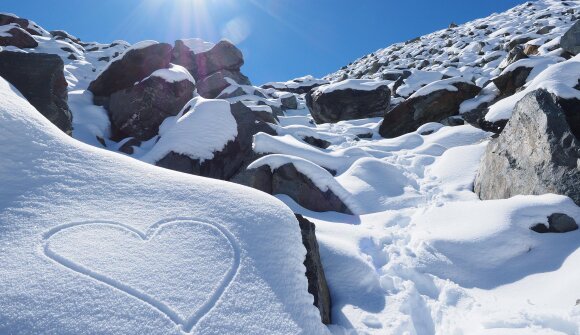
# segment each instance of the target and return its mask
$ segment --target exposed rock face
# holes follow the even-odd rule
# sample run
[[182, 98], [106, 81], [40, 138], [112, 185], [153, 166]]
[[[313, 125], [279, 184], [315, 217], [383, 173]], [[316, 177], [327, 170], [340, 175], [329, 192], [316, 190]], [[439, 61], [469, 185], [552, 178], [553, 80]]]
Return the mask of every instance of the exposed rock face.
[[290, 93], [287, 94], [282, 96], [281, 95], [280, 100], [283, 108], [286, 109], [297, 109], [298, 107], [298, 101], [295, 95]]
[[383, 137], [390, 138], [399, 136], [414, 131], [423, 124], [430, 122], [438, 122], [451, 116], [458, 115], [460, 104], [464, 101], [473, 98], [480, 92], [481, 88], [473, 84], [462, 82], [451, 83], [458, 91], [441, 90], [437, 90], [425, 95], [413, 96], [403, 102], [385, 114], [385, 117], [380, 127], [379, 132]]
[[509, 51], [507, 56], [498, 67], [502, 70], [512, 64], [518, 61], [519, 60], [528, 58], [528, 57], [524, 51], [523, 47], [519, 45], [517, 45]]
[[567, 52], [573, 55], [576, 55], [580, 53], [580, 20], [577, 20], [574, 24], [562, 37], [560, 41], [560, 46]]
[[30, 34], [25, 30], [15, 25], [10, 29], [5, 32], [11, 36], [0, 36], [0, 46], [14, 46], [20, 48], [34, 48], [38, 46], [38, 44]]
[[50, 33], [55, 39], [62, 40], [68, 39], [76, 43], [81, 43], [81, 40], [78, 38], [74, 36], [63, 30], [54, 30], [50, 31]]
[[277, 168], [272, 171], [270, 167], [266, 165], [251, 169], [245, 171], [233, 181], [255, 188], [270, 194], [284, 194], [289, 196], [301, 206], [310, 210], [319, 212], [332, 211], [348, 214], [352, 214], [351, 210], [329, 189], [323, 192], [306, 176], [297, 170], [292, 163], [287, 163]]
[[96, 104], [107, 104], [102, 98], [107, 98], [113, 93], [128, 88], [132, 87], [134, 83], [139, 82], [148, 76], [156, 70], [163, 68], [168, 68], [171, 60], [171, 45], [164, 43], [158, 43], [143, 48], [130, 50], [124, 54], [122, 58], [115, 60], [89, 85], [88, 90], [94, 94]]
[[16, 87], [29, 102], [42, 114], [55, 125], [68, 134], [72, 134], [72, 116], [67, 103], [68, 98], [67, 87], [67, 83], [64, 76], [64, 64], [61, 58], [57, 55], [49, 54], [25, 53], [4, 51], [0, 53], [0, 75]]
[[214, 153], [214, 157], [210, 160], [205, 160], [201, 163], [199, 159], [194, 159], [190, 157], [178, 154], [172, 152], [155, 164], [158, 166], [192, 174], [224, 180], [229, 180], [238, 172], [257, 158], [252, 148], [253, 135], [259, 132], [264, 132], [272, 135], [276, 134], [268, 124], [276, 122], [273, 116], [266, 112], [256, 112], [245, 106], [242, 102], [231, 105], [231, 112], [236, 120], [238, 134], [235, 140], [228, 143], [222, 151]]
[[11, 24], [16, 24], [22, 28], [32, 35], [43, 36], [42, 29], [31, 21], [23, 18], [19, 18], [19, 17], [3, 13], [5, 14], [0, 14], [0, 26]]
[[500, 136], [489, 144], [481, 164], [475, 183], [475, 192], [483, 199], [501, 199], [520, 194], [535, 194], [554, 193], [569, 196], [576, 204], [580, 204], [580, 170], [578, 166], [580, 162], [580, 143], [571, 130], [564, 112], [556, 102], [556, 98], [544, 90], [537, 90], [528, 94], [516, 105], [512, 116]]
[[314, 89], [306, 95], [306, 103], [316, 123], [334, 123], [339, 121], [365, 118], [383, 116], [388, 109], [390, 102], [390, 89], [385, 85], [381, 85], [372, 90], [367, 91], [363, 90], [347, 89], [335, 90], [324, 94], [323, 90]]
[[110, 98], [109, 109], [108, 108], [114, 137], [118, 138], [133, 137], [138, 140], [147, 140], [158, 134], [159, 127], [165, 118], [177, 115], [186, 103], [192, 99], [195, 86], [190, 80], [184, 80], [176, 82], [168, 82], [163, 78], [153, 76], [129, 88], [113, 93]]
[[306, 270], [306, 276], [308, 280], [308, 292], [314, 296], [314, 305], [320, 310], [321, 319], [324, 324], [331, 324], [331, 300], [329, 291], [320, 257], [319, 248], [315, 233], [315, 225], [300, 214], [295, 214], [300, 226], [302, 237], [302, 241], [307, 251], [306, 257], [304, 263]]
[[239, 84], [250, 85], [249, 79], [240, 72], [233, 72], [226, 70], [221, 70], [206, 77], [197, 81], [197, 86], [198, 94], [205, 98], [211, 99], [215, 98], [226, 88], [231, 85], [225, 78], [229, 78]]
[[531, 227], [532, 230], [539, 233], [564, 233], [577, 230], [578, 226], [574, 219], [566, 214], [560, 213], [552, 213], [548, 218], [548, 228], [544, 223], [539, 223]]
[[492, 80], [500, 92], [500, 96], [497, 98], [500, 99], [509, 96], [517, 92], [517, 90], [525, 84], [527, 79], [533, 68], [529, 67], [517, 67], [512, 71], [506, 72], [500, 75]]

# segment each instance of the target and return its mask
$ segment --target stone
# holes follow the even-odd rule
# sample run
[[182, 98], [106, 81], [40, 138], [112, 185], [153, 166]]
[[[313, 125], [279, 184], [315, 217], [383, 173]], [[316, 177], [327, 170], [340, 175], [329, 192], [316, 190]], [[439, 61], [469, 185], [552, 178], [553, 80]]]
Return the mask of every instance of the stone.
[[381, 85], [372, 90], [366, 91], [362, 90], [350, 89], [335, 90], [327, 93], [315, 88], [306, 95], [306, 103], [315, 122], [319, 124], [324, 123], [334, 123], [339, 121], [375, 117], [383, 116], [389, 107], [390, 101], [390, 91], [387, 85]]
[[567, 32], [561, 37], [560, 44], [563, 50], [573, 55], [576, 55], [580, 53], [580, 20], [577, 20]]
[[396, 137], [414, 131], [423, 124], [430, 122], [437, 122], [459, 114], [459, 107], [462, 102], [476, 96], [481, 90], [481, 88], [473, 84], [465, 82], [456, 82], [452, 84], [458, 91], [451, 91], [443, 89], [434, 91], [426, 95], [412, 96], [386, 113], [383, 121], [379, 129], [380, 135], [387, 138]]
[[490, 142], [482, 159], [478, 173], [476, 177], [474, 189], [481, 199], [503, 199], [518, 195], [538, 195], [548, 193], [562, 194], [571, 198], [576, 204], [580, 204], [580, 143], [574, 134], [569, 123], [565, 112], [557, 103], [557, 98], [544, 90], [537, 90], [529, 93], [516, 104], [512, 116], [502, 132], [498, 137]]
[[215, 98], [221, 94], [223, 90], [232, 84], [225, 79], [230, 78], [235, 82], [239, 84], [246, 85], [250, 85], [249, 79], [240, 72], [232, 72], [228, 70], [221, 70], [209, 76], [197, 81], [197, 90], [198, 94], [205, 98], [211, 99]]
[[280, 97], [280, 101], [282, 105], [283, 109], [298, 109], [298, 101], [295, 95], [293, 94], [287, 94]]
[[68, 39], [76, 43], [80, 43], [81, 42], [80, 39], [74, 36], [63, 30], [53, 30], [49, 33], [56, 39], [61, 40]]
[[63, 131], [70, 135], [72, 132], [72, 115], [68, 105], [68, 97], [67, 84], [64, 74], [64, 64], [61, 58], [57, 55], [51, 54], [27, 53], [4, 51], [0, 53], [0, 75], [18, 89], [23, 96], [43, 115], [50, 121]]
[[129, 88], [115, 92], [111, 95], [108, 110], [111, 122], [113, 137], [119, 139], [127, 137], [132, 137], [141, 141], [145, 141], [157, 135], [161, 123], [168, 117], [177, 115], [185, 105], [193, 96], [195, 86], [189, 79], [176, 82], [168, 82], [160, 77], [152, 76]]
[[523, 48], [519, 45], [511, 49], [506, 57], [499, 66], [499, 69], [502, 70], [519, 60], [528, 58], [528, 57], [525, 53]]
[[314, 296], [314, 304], [319, 310], [322, 322], [325, 324], [331, 324], [331, 298], [325, 275], [323, 266], [320, 257], [319, 247], [315, 233], [315, 225], [300, 214], [295, 214], [300, 226], [302, 241], [307, 251], [304, 263], [306, 270], [306, 276], [308, 280], [308, 292]]
[[29, 20], [5, 13], [1, 13], [0, 16], [0, 26], [11, 24], [16, 24], [26, 31], [31, 35], [42, 36], [44, 35], [42, 29], [33, 22]]
[[517, 92], [517, 90], [525, 85], [527, 79], [533, 68], [521, 66], [516, 68], [511, 71], [502, 73], [497, 77], [492, 80], [495, 85], [498, 89], [500, 93], [497, 99], [501, 99], [508, 96], [512, 95]]
[[573, 218], [565, 214], [561, 213], [555, 213], [548, 216], [549, 230], [558, 233], [564, 233], [576, 230], [578, 229], [578, 225]]
[[15, 25], [15, 26], [4, 32], [11, 36], [0, 36], [0, 46], [13, 46], [19, 48], [34, 48], [38, 46], [38, 44], [34, 38], [25, 30]]
[[156, 70], [169, 67], [171, 56], [171, 45], [164, 43], [158, 43], [139, 49], [132, 49], [126, 52], [122, 57], [115, 60], [102, 72], [98, 76], [95, 80], [90, 83], [88, 90], [92, 92], [95, 98], [95, 104], [106, 105], [106, 100], [100, 98], [107, 98], [115, 92], [132, 87], [135, 83], [140, 81], [147, 77]]
[[227, 40], [223, 40], [219, 42], [209, 50], [201, 53], [196, 54], [188, 48], [182, 40], [177, 40], [172, 55], [172, 62], [179, 65], [183, 66], [190, 71], [196, 80], [199, 80], [222, 70], [228, 70], [231, 72], [238, 72], [244, 63], [243, 54], [237, 47]]
[[524, 48], [524, 53], [528, 56], [534, 55], [538, 54], [540, 45], [528, 44], [526, 44]]

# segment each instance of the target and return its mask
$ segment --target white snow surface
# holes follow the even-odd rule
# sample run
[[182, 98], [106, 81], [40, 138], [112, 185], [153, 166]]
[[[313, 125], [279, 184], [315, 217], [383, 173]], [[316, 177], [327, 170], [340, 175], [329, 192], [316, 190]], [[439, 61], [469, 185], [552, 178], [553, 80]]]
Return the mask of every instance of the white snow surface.
[[152, 77], [158, 77], [163, 79], [169, 83], [173, 83], [187, 80], [194, 84], [195, 84], [195, 80], [188, 70], [183, 67], [179, 65], [174, 64], [170, 64], [170, 68], [166, 69], [159, 69], [153, 72], [152, 74], [141, 81], [142, 82]]
[[67, 136], [45, 119], [4, 80], [0, 78], [0, 98], [3, 102], [0, 114], [0, 137], [3, 144], [0, 148], [0, 265], [0, 334], [182, 334], [186, 333], [205, 334], [328, 334], [308, 292], [303, 261], [306, 252], [301, 241], [300, 230], [292, 212], [278, 200], [263, 193], [242, 186], [161, 169], [124, 156], [83, 144]]
[[465, 83], [473, 84], [473, 83], [461, 77], [454, 77], [451, 78], [435, 81], [426, 85], [419, 89], [409, 97], [409, 99], [427, 95], [436, 91], [444, 90], [451, 91], [459, 91], [453, 84], [462, 82]]
[[184, 44], [186, 46], [192, 51], [196, 54], [205, 52], [210, 50], [216, 45], [213, 43], [209, 42], [202, 40], [204, 39], [196, 38], [191, 38], [189, 39], [181, 39], [181, 40]]
[[317, 90], [324, 94], [333, 92], [339, 90], [345, 90], [349, 89], [363, 91], [372, 91], [376, 89], [381, 86], [387, 86], [388, 82], [384, 81], [379, 81], [359, 79], [349, 79], [335, 83], [320, 86]]

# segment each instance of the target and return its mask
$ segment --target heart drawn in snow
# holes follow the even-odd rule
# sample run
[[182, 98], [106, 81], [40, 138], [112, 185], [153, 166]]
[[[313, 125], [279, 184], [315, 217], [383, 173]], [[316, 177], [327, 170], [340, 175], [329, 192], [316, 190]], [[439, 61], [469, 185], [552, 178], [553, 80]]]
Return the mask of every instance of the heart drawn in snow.
[[186, 219], [164, 220], [152, 226], [144, 233], [124, 224], [113, 222], [86, 222], [66, 224], [52, 229], [44, 235], [44, 252], [49, 258], [74, 271], [83, 274], [132, 296], [155, 308], [181, 327], [186, 332], [191, 331], [198, 321], [214, 307], [237, 273], [240, 262], [240, 249], [234, 236], [223, 226]]

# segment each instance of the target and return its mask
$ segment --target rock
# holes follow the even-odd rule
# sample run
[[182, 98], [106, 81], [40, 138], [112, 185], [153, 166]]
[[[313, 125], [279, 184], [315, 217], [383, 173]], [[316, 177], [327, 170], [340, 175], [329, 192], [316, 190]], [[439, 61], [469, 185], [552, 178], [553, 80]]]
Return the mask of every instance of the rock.
[[556, 102], [556, 97], [543, 90], [537, 90], [529, 93], [516, 104], [511, 118], [498, 138], [492, 140], [488, 146], [481, 163], [475, 182], [475, 191], [481, 199], [502, 199], [521, 194], [528, 195], [537, 195], [547, 193], [553, 193], [565, 195], [571, 198], [576, 204], [580, 204], [580, 170], [578, 166], [580, 159], [580, 143], [574, 135], [568, 122], [565, 113]]
[[232, 72], [238, 72], [244, 63], [243, 54], [237, 47], [227, 40], [223, 40], [219, 42], [209, 50], [201, 53], [196, 54], [186, 46], [183, 40], [176, 40], [172, 56], [172, 60], [175, 64], [182, 65], [190, 71], [196, 80], [199, 80], [220, 71], [225, 70]]
[[523, 48], [522, 47], [518, 45], [510, 50], [508, 54], [504, 60], [503, 60], [499, 66], [499, 69], [502, 70], [509, 66], [510, 65], [522, 59], [528, 58], [528, 57], [525, 53]]
[[39, 36], [44, 36], [43, 29], [39, 27], [33, 22], [23, 18], [20, 18], [11, 14], [2, 13], [0, 16], [0, 26], [11, 24], [16, 24], [29, 33], [29, 34]]
[[157, 43], [141, 48], [131, 49], [125, 53], [122, 57], [115, 60], [102, 72], [98, 76], [95, 80], [90, 83], [88, 90], [92, 92], [95, 98], [95, 104], [106, 104], [103, 98], [107, 98], [113, 93], [133, 86], [137, 82], [139, 82], [158, 69], [168, 68], [171, 60], [171, 45], [164, 43]]
[[307, 252], [304, 262], [306, 269], [306, 276], [308, 280], [308, 292], [314, 296], [314, 304], [319, 310], [323, 324], [331, 324], [331, 301], [330, 294], [323, 267], [320, 257], [319, 248], [315, 233], [315, 225], [300, 214], [295, 214], [301, 230], [302, 240]]
[[16, 87], [25, 98], [43, 115], [50, 121], [67, 134], [72, 134], [72, 115], [69, 109], [67, 101], [68, 100], [67, 83], [64, 76], [64, 64], [62, 60], [59, 56], [52, 54], [26, 53], [4, 51], [0, 53], [0, 75]]
[[330, 81], [322, 79], [317, 79], [310, 75], [303, 77], [294, 79], [288, 82], [280, 83], [281, 82], [268, 83], [261, 86], [261, 88], [268, 89], [273, 88], [279, 91], [283, 91], [292, 93], [297, 94], [304, 94], [309, 92], [313, 89], [322, 85], [328, 84]]
[[54, 30], [50, 31], [50, 33], [54, 38], [59, 40], [68, 39], [76, 43], [80, 43], [81, 42], [80, 39], [74, 36], [63, 30]]
[[479, 107], [469, 111], [461, 114], [461, 116], [465, 122], [475, 127], [486, 131], [491, 132], [498, 134], [501, 133], [508, 121], [509, 120], [501, 120], [494, 122], [490, 122], [484, 119], [489, 109], [485, 107], [479, 108]]
[[115, 92], [110, 97], [109, 110], [113, 138], [133, 137], [137, 140], [145, 141], [158, 134], [159, 127], [165, 118], [177, 115], [187, 102], [191, 100], [196, 86], [189, 80], [183, 80], [175, 82], [169, 82], [160, 77], [152, 76], [130, 88]]
[[304, 138], [303, 136], [303, 141], [309, 144], [319, 148], [324, 149], [328, 148], [331, 144], [331, 143], [325, 140], [321, 139], [311, 136], [305, 136]]
[[534, 224], [530, 229], [538, 233], [564, 233], [574, 231], [578, 229], [578, 225], [573, 218], [565, 214], [561, 213], [552, 213], [548, 218], [548, 226], [542, 223]]
[[0, 46], [14, 46], [18, 48], [34, 48], [38, 46], [38, 44], [34, 38], [25, 30], [15, 25], [15, 26], [8, 30], [3, 33], [11, 35], [9, 36], [0, 36]]
[[567, 32], [561, 37], [560, 44], [563, 50], [573, 55], [576, 55], [580, 53], [580, 20], [577, 20]]
[[482, 90], [477, 86], [468, 82], [459, 81], [449, 84], [455, 87], [458, 91], [452, 91], [445, 89], [436, 90], [425, 95], [412, 96], [385, 114], [384, 119], [379, 129], [380, 135], [387, 138], [396, 137], [414, 131], [423, 124], [430, 122], [438, 122], [451, 116], [459, 115], [459, 107], [462, 102], [476, 96]]
[[403, 71], [391, 71], [385, 72], [381, 74], [381, 79], [383, 80], [387, 80], [396, 81], [402, 78], [401, 80], [407, 79], [412, 73], [409, 71], [405, 70]]
[[351, 210], [344, 204], [342, 200], [329, 189], [325, 191], [320, 190], [307, 176], [297, 170], [293, 163], [287, 163], [273, 170], [267, 165], [245, 170], [243, 175], [231, 181], [255, 188], [270, 194], [286, 194], [301, 206], [310, 210], [318, 212], [334, 211], [339, 213], [352, 214]]
[[225, 180], [229, 180], [242, 170], [254, 160], [258, 158], [252, 149], [253, 136], [259, 132], [264, 132], [273, 135], [277, 133], [267, 124], [276, 122], [274, 118], [270, 113], [253, 111], [240, 102], [231, 105], [231, 112], [236, 120], [238, 134], [234, 141], [230, 141], [221, 152], [215, 152], [212, 159], [201, 162], [197, 159], [178, 154], [172, 152], [155, 164], [162, 167], [182, 172], [208, 177]]
[[533, 68], [521, 66], [516, 68], [511, 71], [502, 73], [497, 78], [491, 79], [500, 92], [498, 100], [516, 93], [519, 88], [525, 85], [527, 79]]
[[555, 27], [556, 26], [545, 26], [541, 28], [536, 31], [536, 34], [543, 35], [550, 33]]
[[538, 54], [540, 45], [526, 44], [524, 49], [524, 53], [528, 56], [534, 55]]
[[221, 70], [207, 77], [197, 81], [197, 88], [198, 94], [205, 98], [212, 99], [216, 97], [226, 88], [232, 84], [225, 79], [230, 78], [235, 82], [239, 84], [246, 85], [250, 85], [249, 79], [240, 72], [232, 72], [228, 70]]
[[377, 86], [374, 90], [340, 89], [325, 93], [324, 90], [314, 89], [306, 95], [306, 103], [316, 123], [334, 123], [339, 121], [365, 118], [383, 116], [390, 104], [390, 91], [386, 84], [385, 85]]
[[295, 95], [290, 93], [289, 93], [280, 97], [281, 104], [284, 109], [297, 109], [298, 107], [298, 101]]

